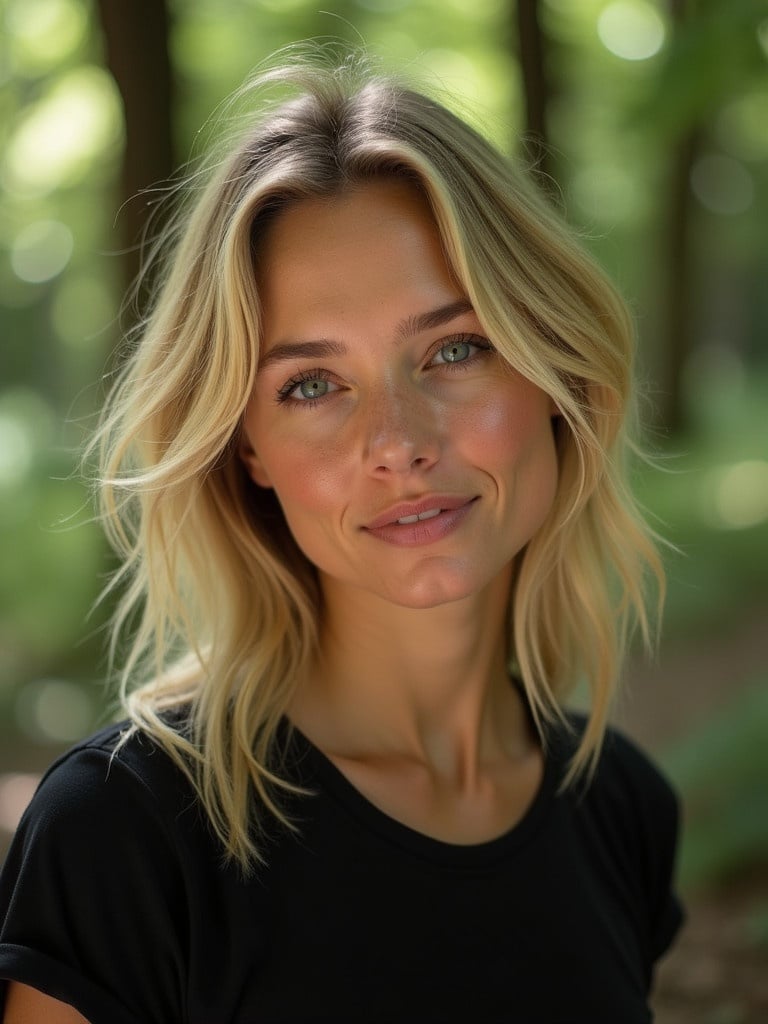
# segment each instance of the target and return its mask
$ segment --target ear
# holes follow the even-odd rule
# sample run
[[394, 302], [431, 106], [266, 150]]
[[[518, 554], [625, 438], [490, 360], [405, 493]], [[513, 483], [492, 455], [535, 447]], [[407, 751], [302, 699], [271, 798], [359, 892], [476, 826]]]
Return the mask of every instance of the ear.
[[257, 485], [266, 488], [272, 488], [271, 481], [262, 463], [244, 432], [239, 445], [238, 454], [250, 477]]

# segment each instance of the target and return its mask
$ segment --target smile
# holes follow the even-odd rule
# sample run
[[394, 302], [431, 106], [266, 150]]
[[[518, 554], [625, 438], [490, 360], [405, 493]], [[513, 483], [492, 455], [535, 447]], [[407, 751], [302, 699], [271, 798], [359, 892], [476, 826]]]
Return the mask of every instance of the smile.
[[460, 526], [475, 507], [478, 497], [434, 495], [416, 502], [400, 503], [380, 515], [363, 529], [368, 535], [386, 544], [403, 547], [416, 547], [433, 543], [450, 535]]
[[406, 525], [432, 518], [440, 514], [443, 509], [435, 508], [416, 515], [403, 516], [395, 521], [401, 525]]

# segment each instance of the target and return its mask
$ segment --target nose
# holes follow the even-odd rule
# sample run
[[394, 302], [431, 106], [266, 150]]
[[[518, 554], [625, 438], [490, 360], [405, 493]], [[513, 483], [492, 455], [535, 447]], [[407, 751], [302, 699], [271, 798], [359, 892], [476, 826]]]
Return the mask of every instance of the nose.
[[437, 462], [440, 456], [440, 448], [438, 416], [429, 399], [416, 387], [408, 387], [402, 383], [389, 382], [369, 403], [364, 413], [367, 421], [365, 460], [370, 470], [378, 475], [407, 474], [413, 471], [425, 471]]

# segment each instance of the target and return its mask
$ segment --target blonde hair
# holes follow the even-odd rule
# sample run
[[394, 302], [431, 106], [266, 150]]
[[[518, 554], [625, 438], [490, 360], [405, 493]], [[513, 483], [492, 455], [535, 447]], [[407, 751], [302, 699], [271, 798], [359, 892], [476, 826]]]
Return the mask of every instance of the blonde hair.
[[595, 764], [631, 622], [638, 622], [647, 641], [650, 630], [643, 589], [647, 571], [664, 580], [651, 533], [643, 523], [625, 482], [631, 450], [633, 331], [624, 303], [525, 175], [445, 106], [370, 69], [365, 60], [301, 60], [259, 74], [240, 94], [248, 99], [276, 86], [292, 88], [292, 98], [264, 102], [261, 118], [250, 120], [202, 185], [192, 176], [186, 194], [194, 201], [170, 232], [156, 301], [108, 402], [100, 433], [102, 511], [109, 537], [124, 561], [111, 586], [123, 586], [112, 642], [136, 621], [122, 675], [121, 700], [132, 723], [162, 745], [193, 782], [223, 848], [246, 869], [260, 858], [263, 829], [272, 814], [288, 824], [279, 795], [293, 788], [281, 772], [278, 725], [317, 648], [318, 587], [315, 571], [294, 543], [273, 493], [252, 485], [238, 456], [238, 438], [260, 358], [260, 311], [253, 264], [265, 226], [287, 204], [336, 193], [374, 177], [398, 176], [414, 183], [430, 202], [449, 263], [500, 354], [553, 398], [562, 414], [557, 423], [559, 486], [549, 518], [520, 555], [511, 597], [511, 641], [514, 658], [542, 735], [581, 676], [591, 687], [590, 719], [571, 764], [569, 780]]

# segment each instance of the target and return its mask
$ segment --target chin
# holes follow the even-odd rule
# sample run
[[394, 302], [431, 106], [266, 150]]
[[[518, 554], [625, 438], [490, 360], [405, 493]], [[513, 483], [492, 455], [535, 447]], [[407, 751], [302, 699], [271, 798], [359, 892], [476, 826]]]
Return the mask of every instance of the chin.
[[472, 596], [483, 589], [483, 584], [475, 579], [468, 579], [466, 573], [426, 573], [417, 580], [405, 581], [383, 596], [394, 604], [415, 610], [435, 608], [444, 605], [458, 602]]

